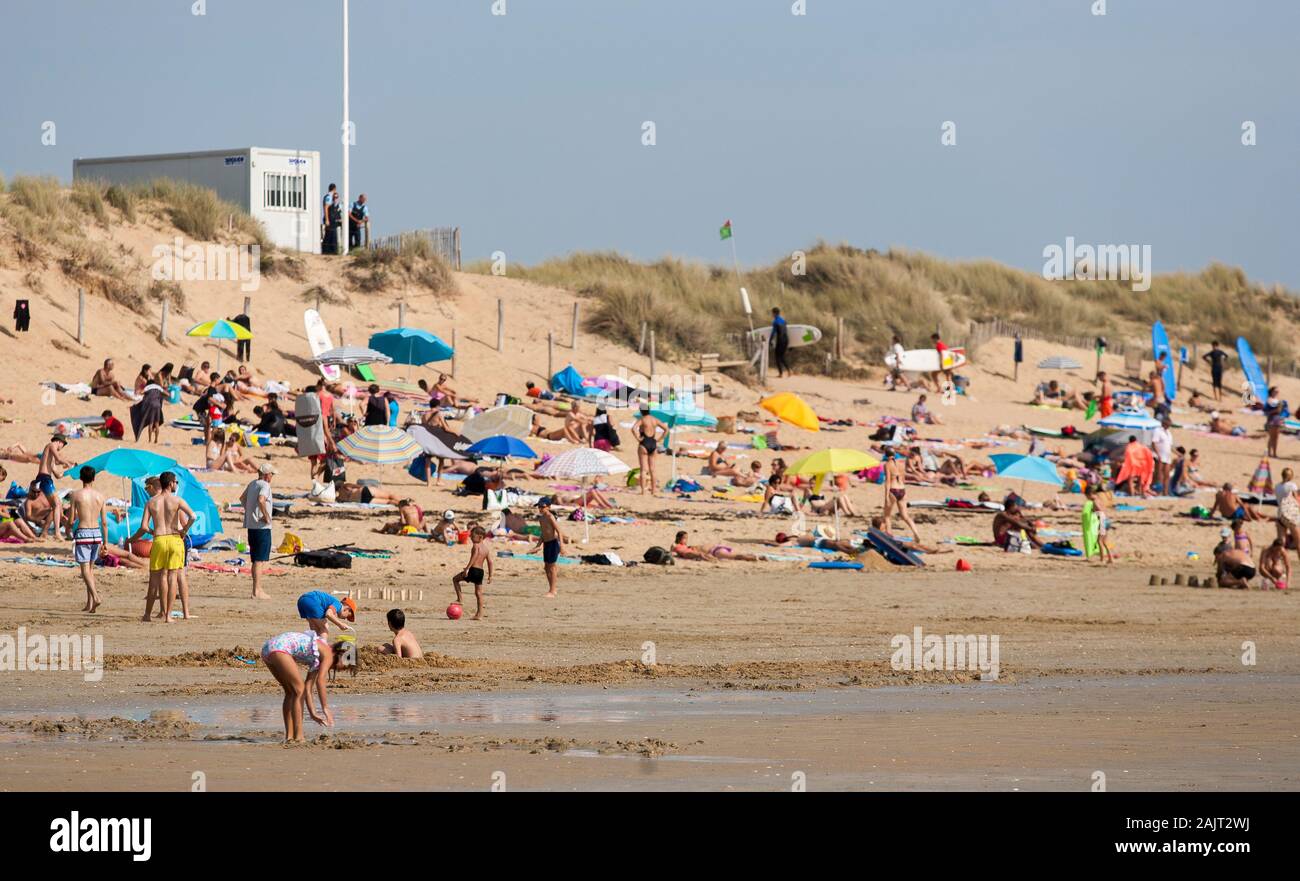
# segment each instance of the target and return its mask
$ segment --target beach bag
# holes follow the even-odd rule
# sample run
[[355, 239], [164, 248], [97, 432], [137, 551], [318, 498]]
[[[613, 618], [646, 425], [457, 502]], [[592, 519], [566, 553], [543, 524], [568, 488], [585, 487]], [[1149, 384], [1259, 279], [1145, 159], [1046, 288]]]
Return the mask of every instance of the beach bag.
[[640, 485], [641, 468], [634, 468], [629, 470], [627, 478], [627, 487], [632, 488], [638, 488]]
[[321, 484], [313, 481], [312, 489], [309, 494], [309, 498], [316, 501], [325, 502], [335, 502], [337, 497], [336, 485], [332, 483]]
[[580, 558], [583, 563], [611, 566], [623, 566], [624, 564], [620, 557], [616, 554], [610, 553], [599, 553], [601, 554], [584, 555]]
[[337, 551], [323, 550], [321, 551], [305, 551], [295, 555], [295, 563], [299, 566], [311, 568], [330, 569], [352, 569], [352, 559], [350, 555]]
[[1300, 500], [1297, 500], [1295, 492], [1285, 498], [1279, 505], [1278, 519], [1283, 522], [1285, 526], [1293, 526], [1300, 525]]
[[674, 561], [669, 551], [659, 546], [652, 546], [645, 551], [643, 558], [646, 563], [656, 565], [673, 565]]

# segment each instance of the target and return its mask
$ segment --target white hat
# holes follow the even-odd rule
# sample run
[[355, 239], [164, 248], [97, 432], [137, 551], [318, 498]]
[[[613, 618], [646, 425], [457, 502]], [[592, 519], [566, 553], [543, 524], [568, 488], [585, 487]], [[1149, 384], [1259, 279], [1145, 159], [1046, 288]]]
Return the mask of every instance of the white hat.
[[274, 475], [279, 473], [277, 469], [269, 462], [265, 462], [260, 465], [259, 470], [259, 474], [267, 474]]
[[210, 399], [212, 402], [219, 403], [224, 403], [226, 398], [220, 393], [214, 393]]
[[442, 516], [444, 521], [454, 521], [456, 515], [453, 510], [448, 509], [444, 512]]

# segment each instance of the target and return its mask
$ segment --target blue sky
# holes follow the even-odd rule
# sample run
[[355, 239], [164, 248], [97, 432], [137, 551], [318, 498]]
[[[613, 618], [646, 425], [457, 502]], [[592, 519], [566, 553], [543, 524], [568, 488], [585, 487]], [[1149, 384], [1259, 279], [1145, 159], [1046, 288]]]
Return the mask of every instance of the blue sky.
[[[821, 239], [867, 247], [905, 246], [952, 258], [988, 257], [1038, 272], [1044, 247], [1073, 235], [1079, 242], [1150, 244], [1156, 272], [1200, 268], [1213, 259], [1240, 265], [1256, 280], [1300, 288], [1295, 246], [1300, 189], [1299, 4], [1275, 0], [1107, 0], [1107, 16], [1091, 15], [1092, 0], [807, 0], [807, 16], [791, 16], [792, 0], [507, 0], [507, 16], [491, 15], [492, 0], [352, 0], [353, 190], [369, 193], [377, 234], [434, 225], [461, 225], [467, 259], [503, 250], [511, 261], [530, 263], [576, 250], [615, 249], [646, 260], [665, 255], [729, 262], [716, 228], [731, 218], [742, 263], [765, 263]], [[341, 175], [341, 0], [207, 0], [205, 17], [191, 15], [192, 0], [6, 0], [0, 18], [8, 39], [1, 57], [0, 174], [51, 174], [67, 181], [74, 157], [259, 145], [321, 150], [325, 184]], [[41, 145], [41, 123], [58, 124], [58, 145]], [[1241, 146], [1241, 124], [1256, 123], [1258, 146]], [[957, 146], [940, 145], [942, 123], [956, 122]], [[657, 145], [642, 146], [641, 125], [656, 123]]]

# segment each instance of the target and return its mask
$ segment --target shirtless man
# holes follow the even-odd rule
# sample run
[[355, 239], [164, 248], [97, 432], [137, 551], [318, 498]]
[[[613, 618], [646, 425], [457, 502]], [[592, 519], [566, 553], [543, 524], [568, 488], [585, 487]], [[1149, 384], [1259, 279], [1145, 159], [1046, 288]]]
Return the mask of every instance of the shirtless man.
[[195, 522], [194, 512], [184, 500], [175, 494], [178, 478], [171, 472], [163, 472], [159, 477], [159, 493], [149, 500], [145, 508], [140, 528], [128, 539], [128, 547], [148, 531], [154, 535], [150, 558], [150, 578], [143, 621], [149, 623], [155, 599], [159, 602], [164, 623], [171, 623], [171, 608], [177, 588], [181, 588], [182, 614], [188, 620], [188, 588], [178, 575], [185, 565], [184, 537]]
[[1098, 394], [1099, 396], [1099, 415], [1103, 418], [1110, 416], [1113, 411], [1113, 388], [1108, 375], [1104, 370], [1097, 373], [1095, 382], [1100, 386]]
[[62, 506], [56, 501], [55, 476], [59, 469], [67, 470], [74, 464], [63, 459], [59, 454], [67, 446], [67, 439], [61, 434], [55, 434], [42, 452], [36, 480], [40, 492], [46, 499], [52, 510], [52, 524], [55, 541], [60, 538]]
[[724, 454], [727, 448], [726, 441], [719, 441], [714, 450], [710, 453], [708, 464], [708, 474], [717, 477], [721, 476], [740, 477], [741, 473], [734, 465], [727, 462]]
[[640, 468], [640, 482], [641, 494], [646, 494], [648, 488], [651, 495], [657, 496], [657, 481], [655, 473], [656, 452], [659, 440], [668, 434], [668, 429], [660, 420], [651, 414], [649, 404], [641, 404], [639, 415], [632, 429], [633, 437], [638, 441], [638, 461]]
[[558, 521], [551, 508], [551, 499], [544, 497], [536, 503], [539, 511], [540, 535], [535, 551], [539, 548], [543, 551], [544, 572], [548, 583], [549, 590], [544, 596], [548, 598], [557, 597], [558, 575], [558, 563], [566, 538], [560, 530]]
[[1232, 436], [1237, 427], [1237, 425], [1235, 421], [1222, 415], [1218, 410], [1211, 412], [1210, 416], [1209, 429], [1211, 433], [1227, 435]]
[[1223, 588], [1248, 589], [1250, 580], [1256, 576], [1256, 569], [1249, 554], [1234, 547], [1230, 541], [1224, 541], [1215, 549], [1216, 575], [1218, 586]]
[[1248, 521], [1262, 521], [1269, 518], [1258, 512], [1254, 507], [1244, 504], [1235, 493], [1232, 483], [1224, 483], [1216, 495], [1215, 502], [1213, 510], [1221, 516], [1230, 520], [1239, 518]]
[[478, 403], [477, 399], [459, 397], [455, 390], [447, 384], [449, 378], [447, 374], [440, 373], [437, 383], [431, 388], [431, 400], [441, 405], [457, 407], [462, 407]]
[[1022, 532], [1031, 544], [1040, 549], [1044, 546], [1042, 542], [1037, 536], [1035, 528], [1024, 515], [1021, 510], [1019, 501], [1015, 499], [1010, 499], [1005, 506], [1005, 511], [996, 512], [992, 526], [995, 545], [1005, 550], [1008, 548], [1012, 535]]
[[779, 546], [788, 546], [805, 547], [833, 551], [845, 554], [856, 555], [862, 551], [862, 546], [852, 541], [824, 538], [818, 538], [808, 535], [790, 535], [780, 531], [775, 537], [775, 544]]
[[76, 526], [74, 537], [74, 556], [87, 591], [86, 603], [81, 611], [94, 613], [101, 604], [95, 581], [94, 566], [99, 556], [105, 549], [105, 538], [107, 531], [105, 497], [92, 487], [96, 476], [95, 468], [83, 465], [79, 472], [82, 488], [71, 493], [69, 497]]
[[125, 401], [134, 402], [134, 398], [126, 393], [114, 375], [114, 360], [110, 358], [104, 361], [102, 366], [94, 375], [90, 384], [93, 394], [97, 396], [114, 397]]
[[885, 453], [884, 464], [886, 480], [884, 502], [882, 518], [887, 527], [886, 531], [892, 531], [893, 517], [896, 512], [911, 532], [916, 542], [921, 541], [916, 525], [910, 515], [906, 499], [906, 469], [905, 460], [896, 451], [890, 450]]
[[583, 445], [589, 442], [591, 431], [591, 419], [581, 412], [581, 404], [575, 400], [570, 411], [566, 416], [563, 428], [563, 439], [575, 444]]
[[762, 480], [761, 474], [762, 464], [757, 461], [752, 461], [750, 467], [749, 473], [738, 473], [733, 476], [731, 482], [735, 487], [746, 488], [757, 486]]

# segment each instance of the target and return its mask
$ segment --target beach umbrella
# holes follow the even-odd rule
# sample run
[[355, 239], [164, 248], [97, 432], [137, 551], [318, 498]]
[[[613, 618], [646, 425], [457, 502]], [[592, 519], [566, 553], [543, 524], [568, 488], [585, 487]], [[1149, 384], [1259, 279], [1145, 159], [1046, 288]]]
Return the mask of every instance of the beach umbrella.
[[340, 346], [326, 351], [311, 359], [316, 363], [324, 365], [335, 365], [352, 366], [375, 363], [391, 363], [393, 359], [387, 355], [369, 348], [357, 346]]
[[386, 425], [374, 425], [361, 428], [338, 443], [338, 448], [349, 458], [358, 462], [381, 465], [407, 463], [422, 451], [421, 445], [405, 431]]
[[795, 475], [814, 476], [828, 474], [851, 473], [874, 467], [881, 463], [878, 459], [866, 453], [851, 449], [834, 448], [817, 452], [803, 458], [790, 467], [788, 473]]
[[671, 445], [671, 433], [679, 427], [702, 427], [710, 429], [717, 428], [717, 418], [695, 404], [693, 393], [684, 392], [672, 399], [651, 406], [650, 414], [667, 424], [668, 432], [664, 439], [665, 447], [671, 454], [671, 469], [670, 485], [676, 481], [676, 454]]
[[[169, 470], [176, 474], [177, 478], [176, 494], [190, 506], [195, 516], [195, 522], [190, 532], [195, 535], [223, 533], [220, 516], [220, 511], [207, 488], [187, 468], [178, 465], [164, 470]], [[131, 480], [131, 501], [133, 509], [143, 509], [147, 504], [149, 497], [143, 476]]]
[[[796, 475], [813, 476], [819, 480], [824, 479], [825, 475], [848, 473], [864, 470], [880, 464], [878, 459], [864, 452], [842, 448], [834, 448], [820, 451], [803, 458], [792, 465], [787, 473]], [[837, 504], [834, 510], [835, 527], [837, 536], [839, 531], [839, 508]]]
[[628, 465], [610, 453], [590, 447], [582, 447], [565, 452], [545, 462], [537, 469], [537, 473], [548, 478], [577, 478], [581, 480], [584, 505], [584, 543], [588, 543], [590, 536], [590, 518], [585, 501], [586, 480], [590, 477], [625, 473], [630, 470]]
[[467, 452], [472, 455], [496, 458], [538, 458], [537, 454], [521, 439], [507, 435], [498, 435], [483, 439], [473, 444]]
[[370, 348], [390, 357], [395, 364], [419, 365], [451, 359], [454, 350], [436, 335], [423, 330], [408, 328], [398, 328], [376, 334], [371, 337], [368, 344]]
[[1081, 369], [1082, 365], [1077, 361], [1071, 358], [1064, 356], [1051, 356], [1040, 361], [1037, 366], [1041, 369], [1055, 369], [1062, 370]]
[[[186, 335], [192, 337], [201, 337], [216, 340], [252, 340], [251, 331], [236, 323], [223, 319], [205, 322], [190, 328]], [[218, 355], [218, 362], [217, 371], [220, 372], [222, 350], [219, 343], [217, 343]]]
[[98, 471], [129, 479], [157, 475], [165, 471], [175, 471], [181, 467], [176, 460], [147, 450], [124, 447], [120, 447], [99, 455], [64, 472], [64, 477], [75, 477], [82, 466], [89, 466]]
[[500, 406], [477, 415], [463, 423], [461, 433], [472, 442], [480, 441], [491, 437], [503, 435], [524, 439], [530, 435], [534, 416], [533, 411], [518, 405]]
[[1032, 482], [1048, 484], [1059, 488], [1065, 484], [1059, 475], [1055, 464], [1041, 457], [1016, 454], [994, 454], [990, 458], [999, 476], [1022, 480], [1022, 490], [1024, 482]]
[[467, 449], [470, 444], [466, 439], [448, 432], [432, 431], [421, 425], [412, 425], [406, 429], [407, 433], [418, 443], [425, 453], [439, 459], [464, 460], [469, 457], [457, 450], [455, 446], [459, 443]]
[[1116, 430], [1149, 431], [1159, 427], [1161, 423], [1143, 410], [1120, 410], [1098, 421], [1099, 426]]
[[820, 426], [817, 416], [810, 406], [795, 394], [788, 392], [782, 392], [760, 401], [759, 405], [782, 421], [810, 431], [820, 431]]

